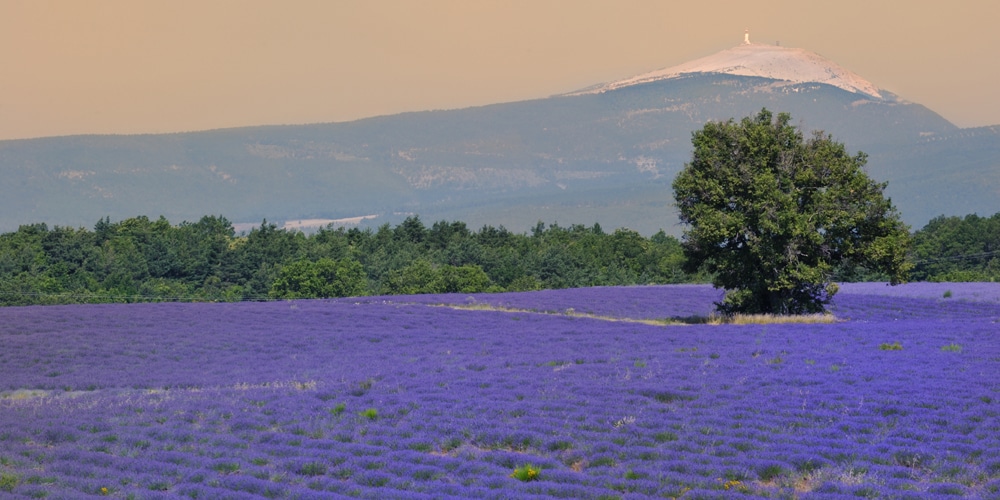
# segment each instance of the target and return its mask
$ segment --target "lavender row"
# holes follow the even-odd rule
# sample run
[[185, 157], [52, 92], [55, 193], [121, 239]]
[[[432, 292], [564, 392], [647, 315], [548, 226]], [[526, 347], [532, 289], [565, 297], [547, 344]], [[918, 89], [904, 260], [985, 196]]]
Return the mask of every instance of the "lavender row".
[[[559, 314], [572, 313], [636, 319], [685, 319], [711, 316], [714, 311], [714, 303], [722, 300], [724, 292], [704, 284], [668, 285], [548, 290], [533, 292], [486, 294], [434, 294], [410, 296], [389, 296], [343, 299], [339, 300], [352, 303], [391, 304], [446, 304], [466, 307], [485, 306]], [[1000, 316], [1000, 283], [911, 283], [893, 286], [883, 283], [843, 283], [829, 310], [846, 319], [879, 319], [892, 320], [917, 317], [949, 319], [985, 316]]]
[[[5, 309], [1, 328], [0, 468], [2, 495], [67, 498], [89, 495], [156, 497], [235, 498], [251, 495], [285, 498], [355, 496], [364, 498], [721, 497], [740, 492], [744, 497], [866, 497], [990, 496], [1000, 487], [1000, 345], [996, 342], [997, 318], [962, 301], [942, 301], [939, 319], [922, 310], [877, 322], [880, 296], [845, 294], [861, 298], [850, 311], [867, 319], [824, 325], [712, 325], [661, 327], [546, 314], [459, 310], [409, 303], [324, 301], [248, 304], [151, 304]], [[693, 294], [689, 287], [583, 289], [576, 304], [571, 294], [535, 297], [537, 310], [628, 305], [627, 315], [640, 315], [644, 304], [685, 303]], [[510, 474], [529, 463], [540, 471], [533, 481], [521, 482]], [[926, 307], [938, 299], [906, 298]]]
[[652, 286], [601, 287], [546, 290], [531, 292], [520, 292], [468, 294], [434, 294], [407, 296], [389, 296], [337, 299], [344, 302], [361, 303], [393, 303], [448, 304], [463, 306], [491, 306], [499, 308], [518, 309], [543, 313], [564, 313], [569, 312], [625, 318], [684, 318], [710, 315], [714, 309], [713, 303], [722, 299], [723, 293], [710, 285], [696, 284]]
[[956, 301], [971, 301], [975, 302], [1000, 303], [1000, 283], [992, 282], [951, 283], [943, 282], [920, 282], [891, 286], [886, 283], [872, 282], [864, 283], [844, 283], [839, 285], [841, 295], [870, 295], [932, 299], [952, 299]]

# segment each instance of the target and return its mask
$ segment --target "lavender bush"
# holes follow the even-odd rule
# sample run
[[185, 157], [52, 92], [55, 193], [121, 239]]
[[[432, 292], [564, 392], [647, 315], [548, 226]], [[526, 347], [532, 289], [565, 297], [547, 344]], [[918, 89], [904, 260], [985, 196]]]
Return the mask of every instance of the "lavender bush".
[[919, 284], [901, 286], [844, 285], [832, 304], [838, 323], [806, 325], [703, 325], [659, 326], [608, 319], [682, 318], [709, 314], [721, 294], [708, 286], [601, 288], [490, 295], [438, 295], [260, 303], [100, 305], [0, 308], [0, 495], [16, 498], [109, 496], [123, 498], [327, 498], [334, 496], [369, 498], [849, 498], [983, 498], [1000, 494], [1000, 287], [984, 284]]

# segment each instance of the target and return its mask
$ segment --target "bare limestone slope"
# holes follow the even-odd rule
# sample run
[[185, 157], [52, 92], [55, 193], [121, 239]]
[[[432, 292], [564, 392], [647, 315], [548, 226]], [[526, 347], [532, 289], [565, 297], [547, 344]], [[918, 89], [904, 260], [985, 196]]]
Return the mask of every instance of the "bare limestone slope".
[[635, 85], [702, 73], [713, 73], [757, 77], [794, 83], [812, 82], [830, 85], [854, 93], [858, 93], [872, 98], [883, 99], [883, 93], [873, 84], [860, 76], [817, 54], [801, 48], [788, 48], [777, 46], [745, 43], [738, 46], [682, 64], [589, 88], [569, 95], [606, 92]]

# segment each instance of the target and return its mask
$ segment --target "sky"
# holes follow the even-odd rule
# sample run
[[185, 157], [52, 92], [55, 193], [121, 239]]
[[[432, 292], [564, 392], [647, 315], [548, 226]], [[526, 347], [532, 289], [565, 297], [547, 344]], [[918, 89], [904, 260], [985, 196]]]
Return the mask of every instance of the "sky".
[[806, 0], [591, 1], [583, 0], [0, 0], [0, 140], [61, 135], [163, 133], [256, 125], [335, 122], [410, 111], [459, 108], [546, 97], [679, 64], [741, 44], [747, 28], [754, 43], [773, 43], [815, 51], [904, 99], [924, 105], [960, 127], [1000, 125], [1000, 28], [1000, 2], [989, 0], [844, 0], [829, 2]]

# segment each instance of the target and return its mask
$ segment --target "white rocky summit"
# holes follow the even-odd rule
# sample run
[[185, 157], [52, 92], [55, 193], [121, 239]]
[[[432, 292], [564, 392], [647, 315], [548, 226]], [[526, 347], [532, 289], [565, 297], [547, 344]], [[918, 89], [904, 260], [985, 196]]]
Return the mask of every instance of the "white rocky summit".
[[858, 75], [815, 53], [803, 49], [751, 43], [747, 32], [743, 44], [708, 56], [675, 66], [596, 86], [569, 94], [574, 95], [600, 93], [624, 87], [700, 73], [715, 73], [759, 77], [796, 83], [812, 82], [832, 85], [841, 89], [879, 99], [884, 98], [876, 86]]

